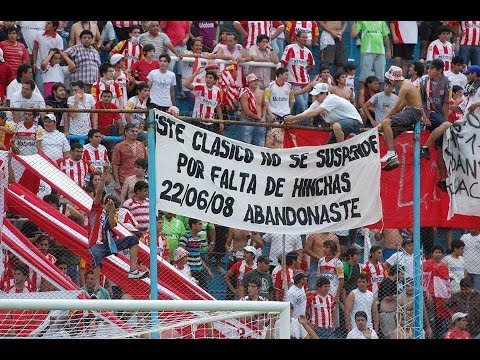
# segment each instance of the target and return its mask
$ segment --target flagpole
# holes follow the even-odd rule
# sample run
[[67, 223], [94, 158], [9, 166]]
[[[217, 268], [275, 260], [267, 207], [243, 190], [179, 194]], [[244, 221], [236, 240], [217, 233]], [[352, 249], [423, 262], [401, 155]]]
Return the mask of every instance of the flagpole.
[[422, 274], [420, 240], [420, 120], [415, 124], [414, 139], [414, 176], [413, 199], [413, 243], [414, 247], [413, 252], [414, 300], [414, 319], [413, 338], [418, 339], [423, 338], [423, 297]]
[[[150, 108], [148, 115], [148, 158], [149, 162], [148, 171], [149, 195], [149, 216], [150, 256], [150, 300], [158, 300], [158, 283], [157, 254], [157, 230], [156, 225], [157, 221], [156, 202], [156, 187], [155, 166], [156, 162], [155, 155], [155, 121], [154, 110]], [[152, 324], [153, 329], [158, 323], [158, 312], [151, 312]], [[157, 332], [153, 332], [151, 335], [152, 338], [157, 338], [159, 337]]]

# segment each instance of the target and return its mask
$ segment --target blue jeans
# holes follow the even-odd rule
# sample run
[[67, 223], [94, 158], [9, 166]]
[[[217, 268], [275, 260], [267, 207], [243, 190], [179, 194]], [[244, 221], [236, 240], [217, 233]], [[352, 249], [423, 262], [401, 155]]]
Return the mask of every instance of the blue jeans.
[[[308, 107], [308, 92], [295, 96], [295, 101], [294, 106], [292, 110], [292, 114], [296, 115], [301, 113], [305, 111]], [[292, 90], [296, 91], [301, 90], [303, 86], [299, 85], [292, 85]], [[308, 119], [300, 121], [296, 124], [301, 125], [309, 124], [309, 120]]]
[[[241, 138], [240, 140], [246, 143], [258, 146], [264, 147], [265, 145], [266, 128], [258, 126], [242, 126], [241, 133]], [[250, 122], [255, 120], [246, 118], [241, 120], [243, 122]]]
[[273, 49], [280, 59], [283, 54], [284, 50], [286, 46], [285, 39], [277, 37], [271, 41], [271, 45]]
[[309, 290], [316, 290], [316, 274], [318, 266], [318, 262], [313, 261], [311, 257], [310, 260], [310, 267], [308, 277], [308, 286]]
[[332, 328], [325, 328], [317, 327], [315, 331], [319, 338], [322, 339], [335, 339], [334, 329]]
[[471, 65], [480, 65], [480, 47], [478, 46], [466, 45], [460, 45], [459, 52], [459, 56], [463, 59], [464, 63], [468, 65], [469, 62], [471, 62]]

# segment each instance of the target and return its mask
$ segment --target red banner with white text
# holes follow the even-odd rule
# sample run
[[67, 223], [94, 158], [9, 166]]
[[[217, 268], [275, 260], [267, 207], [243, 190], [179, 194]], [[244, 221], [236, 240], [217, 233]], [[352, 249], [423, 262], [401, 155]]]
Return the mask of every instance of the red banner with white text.
[[[381, 196], [383, 208], [383, 220], [368, 227], [375, 228], [413, 228], [413, 132], [404, 132], [395, 138], [395, 146], [401, 166], [391, 171], [381, 171]], [[439, 180], [437, 167], [438, 152], [431, 147], [430, 152], [431, 156], [430, 160], [421, 159], [421, 227], [473, 228], [477, 228], [480, 223], [480, 216], [472, 216], [456, 215], [447, 221], [447, 216], [449, 205], [449, 197], [447, 193], [439, 189], [436, 184]], [[324, 145], [327, 141], [330, 132], [302, 129], [285, 129], [284, 148]], [[380, 157], [386, 153], [386, 144], [382, 136], [380, 136]], [[429, 131], [421, 131], [421, 144], [425, 143], [430, 133]]]

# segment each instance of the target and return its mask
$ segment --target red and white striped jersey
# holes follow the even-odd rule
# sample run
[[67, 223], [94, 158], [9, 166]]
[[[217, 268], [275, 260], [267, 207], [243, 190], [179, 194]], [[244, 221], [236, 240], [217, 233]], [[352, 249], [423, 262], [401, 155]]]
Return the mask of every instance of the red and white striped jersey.
[[281, 62], [287, 67], [289, 75], [287, 80], [294, 85], [305, 85], [309, 83], [310, 79], [307, 70], [306, 71], [307, 66], [312, 66], [316, 65], [311, 52], [307, 47], [301, 47], [297, 44], [289, 44], [285, 49], [281, 59]]
[[216, 107], [221, 104], [221, 92], [220, 88], [215, 85], [208, 89], [207, 84], [201, 83], [199, 84], [195, 84], [193, 88], [193, 92], [195, 96], [195, 102], [193, 111], [192, 116], [198, 118], [213, 119], [214, 117]]
[[[42, 278], [40, 273], [36, 271], [32, 268], [30, 268], [29, 273], [29, 277], [34, 284], [37, 289], [40, 289], [41, 282]], [[57, 261], [56, 257], [53, 255], [49, 253], [48, 253], [44, 256], [53, 264], [55, 264]]]
[[99, 144], [98, 148], [94, 148], [89, 142], [88, 144], [84, 145], [84, 149], [83, 153], [82, 158], [89, 166], [90, 169], [92, 166], [96, 169], [103, 170], [104, 165], [109, 162], [108, 156], [108, 152], [105, 146], [101, 144]]
[[335, 257], [331, 258], [330, 260], [326, 260], [326, 257], [321, 257], [318, 263], [317, 278], [320, 276], [326, 276], [330, 281], [330, 288], [329, 293], [335, 296], [338, 288], [340, 278], [344, 278], [344, 270], [343, 266], [342, 261]]
[[126, 60], [125, 65], [125, 69], [130, 69], [133, 64], [139, 60], [143, 58], [142, 55], [142, 46], [139, 44], [134, 44], [129, 40], [122, 40], [112, 49], [111, 53], [114, 54], [119, 53], [123, 55]]
[[142, 21], [112, 21], [113, 26], [116, 27], [120, 28], [131, 27], [135, 25], [142, 26]]
[[245, 274], [251, 270], [252, 270], [257, 268], [255, 261], [252, 266], [248, 265], [244, 259], [233, 264], [229, 271], [232, 272], [237, 280], [237, 287], [241, 284]]
[[86, 182], [86, 178], [89, 173], [89, 167], [86, 161], [82, 159], [78, 161], [74, 161], [69, 158], [62, 158], [57, 160], [60, 170], [66, 174], [81, 187], [84, 187]]
[[14, 283], [14, 279], [13, 278], [9, 280], [9, 281], [5, 286], [3, 291], [7, 293], [24, 293], [35, 292], [36, 290], [35, 284], [29, 279], [26, 280], [23, 289], [20, 290], [16, 288]]
[[242, 89], [241, 89], [239, 97], [240, 98], [245, 95], [247, 96], [248, 103], [248, 107], [253, 114], [258, 115], [258, 110], [257, 110], [255, 97], [251, 89], [247, 87], [246, 87]]
[[137, 228], [140, 231], [144, 232], [148, 230], [149, 224], [149, 200], [147, 199], [139, 202], [133, 198], [128, 199], [123, 203], [122, 207], [130, 211], [133, 216], [138, 223]]
[[480, 46], [480, 21], [452, 21], [448, 23], [453, 26], [460, 25], [460, 31], [462, 35], [459, 42], [460, 45], [469, 46], [473, 45], [474, 46]]
[[117, 81], [113, 80], [108, 86], [102, 81], [98, 81], [91, 85], [91, 95], [94, 97], [95, 101], [100, 101], [101, 93], [105, 90], [110, 90], [112, 93], [113, 99], [112, 97], [112, 102], [120, 108], [119, 103], [119, 99], [123, 97], [123, 90], [121, 86]]
[[329, 328], [333, 328], [333, 307], [334, 297], [329, 293], [324, 297], [317, 293], [310, 293], [307, 297], [307, 308], [310, 315], [310, 321], [318, 327], [326, 329]]
[[[170, 252], [168, 242], [166, 237], [161, 234], [158, 234], [157, 239], [157, 255], [168, 261], [170, 254]], [[150, 246], [150, 236], [148, 231], [144, 236], [144, 241], [145, 245]]]
[[382, 262], [379, 261], [376, 266], [369, 261], [364, 264], [362, 271], [368, 275], [368, 289], [373, 293], [374, 297], [377, 297], [379, 286], [385, 277], [386, 269]]
[[396, 35], [400, 44], [416, 44], [418, 41], [418, 26], [416, 21], [390, 21], [393, 28], [392, 34], [393, 33]]
[[228, 67], [222, 71], [219, 77], [218, 84], [222, 92], [222, 104], [229, 110], [234, 108], [235, 103], [238, 99], [239, 95], [239, 91], [234, 78], [231, 71], [227, 70]]
[[281, 269], [275, 274], [274, 283], [274, 288], [280, 291], [280, 301], [284, 301], [286, 292], [288, 289], [293, 283], [293, 276], [294, 276], [292, 268], [287, 266], [286, 271], [286, 280], [287, 286], [285, 290], [283, 287], [283, 272]]
[[292, 43], [296, 42], [296, 35], [298, 31], [304, 31], [308, 34], [307, 41], [307, 46], [311, 46], [313, 37], [319, 37], [319, 30], [318, 25], [316, 21], [289, 21], [286, 27], [285, 32], [290, 34]]
[[431, 61], [435, 59], [440, 59], [444, 61], [444, 72], [451, 70], [451, 65], [452, 59], [454, 55], [454, 50], [452, 44], [448, 41], [443, 43], [438, 39], [430, 44], [427, 51], [427, 55], [426, 60]]
[[137, 228], [138, 224], [138, 223], [132, 213], [127, 209], [123, 207], [120, 207], [118, 213], [118, 222], [123, 224], [121, 225], [129, 224], [136, 228], [139, 229]]
[[239, 23], [245, 30], [248, 34], [244, 39], [244, 47], [248, 50], [249, 47], [256, 44], [256, 40], [257, 36], [263, 34], [269, 36], [272, 26], [272, 21], [236, 21], [233, 23]]

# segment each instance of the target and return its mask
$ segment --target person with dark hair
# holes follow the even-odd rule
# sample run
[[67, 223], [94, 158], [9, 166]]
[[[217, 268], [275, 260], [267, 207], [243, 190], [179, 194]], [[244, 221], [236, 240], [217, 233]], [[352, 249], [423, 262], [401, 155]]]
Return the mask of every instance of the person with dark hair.
[[190, 232], [185, 233], [179, 240], [179, 246], [184, 248], [188, 253], [188, 264], [190, 268], [192, 276], [197, 280], [199, 285], [206, 291], [208, 291], [207, 274], [213, 279], [214, 277], [208, 266], [201, 257], [200, 252], [201, 240], [198, 236], [198, 233], [202, 230], [203, 226], [202, 221], [194, 218], [189, 218], [188, 224], [189, 226]]
[[[51, 91], [51, 95], [45, 98], [46, 108], [68, 108], [67, 101], [68, 95], [67, 88], [66, 84], [59, 82], [57, 82], [52, 85]], [[63, 119], [64, 117], [64, 113], [59, 111], [54, 111], [53, 113], [56, 119], [56, 129], [63, 133], [64, 131], [64, 123]]]
[[[251, 60], [257, 62], [266, 62], [275, 64], [279, 64], [279, 58], [273, 49], [270, 43], [270, 37], [265, 34], [259, 34], [256, 39], [256, 43], [248, 48], [248, 52], [251, 57]], [[255, 66], [250, 69], [250, 72], [255, 74], [259, 79], [259, 88], [264, 90], [267, 85], [272, 81], [272, 68], [264, 66]]]
[[117, 195], [111, 194], [105, 196], [102, 203], [102, 195], [105, 187], [105, 183], [109, 177], [111, 169], [110, 165], [106, 165], [100, 182], [96, 190], [88, 225], [89, 233], [89, 246], [93, 261], [94, 282], [96, 287], [100, 287], [100, 271], [103, 264], [103, 259], [111, 255], [126, 249], [130, 249], [130, 270], [128, 274], [128, 279], [139, 279], [148, 275], [148, 269], [139, 270], [137, 267], [137, 261], [139, 238], [134, 235], [118, 238], [112, 230], [117, 224], [117, 215], [120, 204], [120, 200]]
[[88, 139], [88, 143], [84, 145], [84, 149], [82, 157], [83, 159], [88, 165], [90, 169], [98, 170], [102, 171], [105, 164], [109, 163], [108, 152], [107, 148], [101, 144], [102, 139], [102, 135], [99, 129], [90, 129], [87, 135]]
[[62, 171], [75, 182], [78, 186], [82, 187], [86, 185], [86, 179], [88, 174], [94, 170], [94, 167], [89, 165], [82, 157], [84, 152], [83, 146], [78, 142], [73, 142], [71, 145], [71, 150], [68, 158], [63, 158], [56, 160], [60, 170]]
[[3, 105], [3, 103], [6, 97], [6, 93], [7, 87], [15, 78], [15, 76], [10, 64], [6, 63], [3, 55], [4, 53], [0, 46], [0, 105], [4, 106]]
[[449, 270], [451, 291], [454, 293], [460, 291], [460, 282], [463, 278], [468, 277], [468, 275], [465, 269], [465, 261], [463, 256], [465, 245], [464, 241], [457, 239], [453, 239], [451, 245], [451, 253], [443, 258], [442, 262], [447, 265]]
[[[67, 137], [69, 134], [78, 135], [87, 135], [89, 130], [93, 128], [98, 129], [98, 113], [92, 113], [76, 112], [74, 113], [66, 113], [64, 120], [64, 133]], [[85, 83], [81, 80], [77, 81], [72, 81], [71, 86], [73, 92], [72, 96], [68, 97], [67, 102], [69, 108], [77, 110], [84, 109], [93, 109], [95, 106], [95, 98], [87, 91]]]
[[[52, 94], [52, 88], [55, 83], [63, 83], [65, 79], [65, 74], [74, 72], [76, 69], [75, 63], [62, 51], [56, 48], [52, 48], [41, 63], [40, 68], [36, 70], [41, 76], [41, 82], [40, 86], [43, 91], [44, 98], [50, 97]], [[59, 65], [63, 61], [67, 65]]]
[[143, 234], [147, 233], [149, 226], [149, 210], [148, 187], [148, 183], [144, 181], [137, 181], [134, 186], [133, 190], [134, 194], [131, 198], [126, 199], [122, 206], [124, 208], [130, 211], [133, 217], [137, 223], [137, 229]]
[[269, 272], [269, 267], [270, 261], [268, 257], [264, 255], [260, 255], [257, 259], [256, 263], [257, 267], [245, 273], [242, 280], [242, 287], [239, 287], [239, 298], [245, 296], [244, 288], [246, 289], [251, 278], [255, 277], [255, 278], [259, 279], [261, 285], [260, 286], [259, 294], [266, 299], [273, 299], [273, 292], [274, 288], [272, 278]]
[[35, 292], [36, 290], [35, 284], [30, 280], [28, 276], [29, 272], [29, 267], [25, 264], [20, 262], [16, 262], [16, 263], [12, 265], [13, 274], [13, 278], [6, 284], [4, 284], [3, 291], [6, 293], [24, 293]]
[[452, 59], [454, 55], [454, 51], [452, 43], [449, 40], [451, 36], [451, 28], [447, 25], [443, 25], [438, 28], [437, 35], [438, 39], [431, 42], [428, 48], [426, 56], [426, 61], [432, 61], [437, 59], [443, 61], [444, 65], [444, 70], [447, 71], [451, 70], [452, 64]]
[[[102, 135], [107, 136], [120, 136], [124, 134], [124, 127], [122, 119], [122, 114], [118, 112], [100, 112], [97, 114], [98, 120], [98, 129]], [[110, 88], [106, 88], [101, 92], [100, 99], [95, 102], [95, 109], [105, 109], [114, 110], [123, 109], [123, 107], [121, 108], [117, 105], [118, 97], [116, 100], [114, 94]], [[92, 87], [92, 91], [95, 87], [96, 83]], [[109, 144], [110, 149], [113, 145]], [[123, 95], [121, 98], [123, 104]]]
[[80, 34], [80, 44], [73, 45], [72, 39], [76, 38], [75, 32], [72, 25], [71, 40], [72, 45], [64, 51], [72, 60], [77, 66], [77, 70], [70, 75], [72, 83], [81, 80], [85, 85], [85, 92], [90, 93], [91, 85], [96, 82], [99, 76], [99, 67], [101, 63], [100, 56], [96, 48], [92, 47], [93, 39], [93, 33], [89, 30], [83, 30]]
[[[10, 107], [17, 108], [26, 108], [45, 109], [46, 105], [44, 100], [41, 94], [34, 91], [36, 88], [35, 82], [31, 79], [23, 80], [21, 86], [21, 90], [12, 94], [10, 98]], [[18, 123], [23, 116], [23, 111], [12, 111], [12, 118], [14, 122]], [[45, 116], [45, 112], [41, 111], [40, 114], [41, 117]]]
[[113, 108], [104, 106], [107, 106], [101, 97], [105, 91], [109, 90], [112, 96], [111, 102], [119, 109], [124, 109], [124, 101], [123, 90], [121, 86], [114, 78], [115, 73], [115, 69], [113, 65], [109, 62], [105, 62], [100, 65], [99, 69], [100, 75], [100, 79], [92, 84], [91, 90], [90, 92], [94, 98], [97, 103], [101, 100], [104, 104], [103, 108]]
[[23, 64], [27, 64], [29, 60], [29, 54], [25, 43], [20, 41], [19, 40], [19, 35], [21, 34], [19, 30], [16, 26], [11, 26], [6, 29], [8, 38], [0, 43], [0, 48], [3, 50], [3, 54], [5, 62], [10, 65], [14, 74], [17, 73], [19, 66]]
[[[142, 32], [142, 27], [138, 25], [134, 25], [128, 28], [128, 37], [124, 40], [119, 36], [120, 41], [118, 43], [110, 52], [111, 57], [116, 54], [123, 55], [126, 60], [125, 65], [126, 70], [130, 69], [134, 63], [138, 61], [143, 58], [142, 46], [138, 43], [139, 37]], [[114, 22], [114, 25], [118, 22]], [[115, 28], [116, 30], [119, 28]]]
[[94, 41], [96, 48], [100, 48], [102, 41], [101, 34], [96, 22], [92, 21], [79, 21], [72, 24], [70, 31], [70, 37], [68, 45], [68, 49], [69, 48], [82, 43], [82, 36], [86, 34], [92, 37], [92, 41], [94, 38]]
[[451, 86], [459, 86], [464, 88], [468, 82], [467, 76], [463, 73], [465, 63], [462, 57], [458, 56], [454, 56], [452, 59], [452, 65], [450, 70], [444, 72], [444, 75], [450, 80]]
[[[147, 110], [147, 103], [150, 96], [150, 87], [147, 83], [143, 82], [138, 82], [136, 85], [136, 95], [128, 99], [126, 106], [126, 110]], [[137, 126], [141, 132], [139, 136], [143, 134], [144, 137], [148, 128], [147, 118], [148, 114], [144, 113], [126, 113], [125, 118], [127, 123], [131, 123]]]
[[127, 78], [133, 83], [138, 84], [141, 82], [147, 82], [147, 75], [152, 71], [159, 68], [159, 62], [155, 55], [155, 47], [151, 43], [147, 43], [142, 47], [142, 52], [143, 56], [137, 61], [128, 69], [126, 71]]
[[475, 290], [473, 280], [469, 277], [464, 277], [460, 282], [460, 291], [452, 295], [447, 301], [446, 306], [452, 316], [456, 312], [462, 312], [467, 314], [469, 322], [467, 328], [472, 337], [478, 338], [480, 334], [480, 294]]
[[144, 158], [140, 158], [135, 161], [134, 165], [135, 171], [134, 175], [132, 175], [126, 178], [122, 186], [120, 196], [122, 203], [126, 200], [130, 198], [134, 195], [134, 188], [135, 184], [139, 181], [147, 181], [148, 161]]
[[368, 322], [367, 321], [368, 317], [366, 311], [357, 311], [354, 315], [355, 325], [352, 329], [347, 335], [346, 339], [378, 339], [378, 336], [375, 330], [368, 326]]
[[419, 61], [414, 61], [413, 63], [409, 65], [408, 69], [408, 73], [410, 77], [408, 80], [410, 80], [415, 86], [419, 88], [420, 86], [420, 80], [422, 77], [424, 73], [425, 69], [424, 63], [423, 63]]

